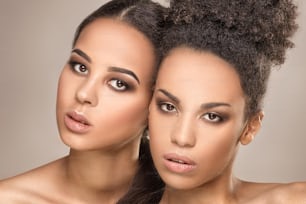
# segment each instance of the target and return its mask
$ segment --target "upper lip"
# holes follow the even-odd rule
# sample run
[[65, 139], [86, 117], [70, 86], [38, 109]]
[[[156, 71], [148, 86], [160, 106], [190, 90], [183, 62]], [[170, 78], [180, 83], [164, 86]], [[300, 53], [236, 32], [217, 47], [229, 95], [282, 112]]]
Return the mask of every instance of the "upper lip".
[[87, 119], [83, 114], [82, 112], [74, 111], [70, 111], [72, 112], [68, 112], [67, 115], [67, 116], [76, 121], [85, 125], [91, 125], [89, 121]]
[[169, 154], [165, 154], [164, 157], [167, 160], [178, 163], [189, 165], [196, 165], [196, 163], [192, 160], [189, 158], [185, 156], [179, 155], [175, 153], [167, 153]]

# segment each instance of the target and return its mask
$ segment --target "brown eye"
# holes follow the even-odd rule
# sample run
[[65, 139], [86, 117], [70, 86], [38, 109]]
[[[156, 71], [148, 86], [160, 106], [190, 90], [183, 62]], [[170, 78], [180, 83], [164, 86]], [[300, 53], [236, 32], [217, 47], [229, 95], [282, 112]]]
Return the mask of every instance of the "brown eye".
[[222, 120], [222, 118], [218, 115], [214, 113], [207, 113], [202, 117], [205, 119], [209, 121], [210, 122], [214, 122], [215, 123], [223, 121]]
[[83, 65], [82, 64], [79, 68], [79, 71], [83, 73], [87, 71], [87, 68]]
[[165, 112], [176, 112], [176, 110], [175, 106], [169, 103], [161, 103], [160, 105], [160, 109]]
[[124, 91], [128, 89], [129, 87], [129, 85], [125, 82], [119, 79], [113, 79], [108, 82], [110, 86], [114, 89], [118, 91]]
[[121, 88], [125, 86], [123, 82], [119, 80], [117, 80], [116, 83], [117, 87]]
[[86, 66], [80, 63], [74, 62], [70, 62], [71, 69], [75, 72], [76, 72], [80, 74], [84, 75], [88, 74], [88, 70]]

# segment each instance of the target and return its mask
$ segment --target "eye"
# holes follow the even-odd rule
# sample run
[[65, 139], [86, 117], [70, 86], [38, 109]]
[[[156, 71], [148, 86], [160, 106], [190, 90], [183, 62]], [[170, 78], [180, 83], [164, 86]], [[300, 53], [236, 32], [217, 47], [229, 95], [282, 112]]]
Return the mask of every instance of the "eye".
[[129, 85], [125, 82], [119, 79], [113, 79], [109, 81], [108, 84], [113, 88], [118, 91], [124, 91], [128, 89], [129, 87]]
[[77, 73], [84, 75], [88, 74], [88, 70], [86, 66], [80, 63], [76, 62], [72, 62], [68, 63], [70, 64], [72, 70]]
[[160, 111], [161, 110], [164, 112], [172, 113], [177, 111], [176, 110], [175, 106], [169, 103], [162, 102], [160, 103], [159, 104]]
[[202, 117], [205, 119], [209, 121], [210, 122], [216, 123], [221, 122], [224, 120], [218, 115], [214, 113], [207, 113]]

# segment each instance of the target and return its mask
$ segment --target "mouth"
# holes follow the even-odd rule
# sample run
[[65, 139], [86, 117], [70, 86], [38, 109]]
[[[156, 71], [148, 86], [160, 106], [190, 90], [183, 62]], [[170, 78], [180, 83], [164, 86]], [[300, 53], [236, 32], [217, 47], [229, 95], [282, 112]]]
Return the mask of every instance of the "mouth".
[[193, 171], [196, 167], [196, 163], [192, 160], [190, 158], [172, 153], [164, 155], [164, 163], [167, 169], [175, 173], [187, 173]]
[[78, 134], [82, 134], [88, 132], [91, 126], [92, 126], [90, 123], [82, 113], [75, 111], [71, 111], [73, 112], [69, 112], [65, 115], [64, 122], [66, 127], [71, 131]]
[[190, 163], [184, 161], [179, 159], [173, 158], [169, 158], [168, 161], [169, 161], [181, 164], [189, 164], [190, 166]]
[[88, 122], [88, 121], [83, 115], [76, 111], [72, 111], [74, 112], [70, 112], [67, 114], [67, 118], [68, 117], [72, 120], [73, 120], [78, 123], [88, 126], [92, 125]]

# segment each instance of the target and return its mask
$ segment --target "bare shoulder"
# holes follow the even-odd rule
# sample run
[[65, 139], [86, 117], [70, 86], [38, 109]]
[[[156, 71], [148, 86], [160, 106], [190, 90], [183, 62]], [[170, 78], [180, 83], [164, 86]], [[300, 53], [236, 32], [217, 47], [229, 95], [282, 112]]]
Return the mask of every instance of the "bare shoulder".
[[286, 184], [281, 184], [274, 189], [273, 188], [272, 192], [277, 200], [281, 202], [278, 203], [289, 203], [306, 204], [306, 182], [296, 182], [292, 183]]
[[51, 188], [53, 188], [51, 184], [54, 177], [55, 177], [56, 169], [60, 160], [56, 160], [58, 161], [53, 162], [21, 174], [10, 178], [5, 179], [0, 181], [0, 203], [21, 204], [26, 204], [35, 202], [44, 203], [48, 203], [46, 197], [43, 192], [52, 192]]
[[241, 190], [242, 194], [242, 203], [255, 204], [286, 204], [290, 203], [299, 204], [306, 204], [306, 182], [298, 182], [282, 184], [278, 183], [250, 183], [246, 182], [243, 184], [244, 190]]

